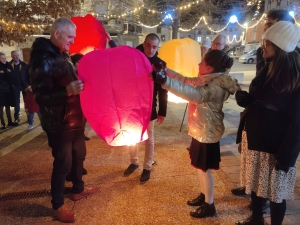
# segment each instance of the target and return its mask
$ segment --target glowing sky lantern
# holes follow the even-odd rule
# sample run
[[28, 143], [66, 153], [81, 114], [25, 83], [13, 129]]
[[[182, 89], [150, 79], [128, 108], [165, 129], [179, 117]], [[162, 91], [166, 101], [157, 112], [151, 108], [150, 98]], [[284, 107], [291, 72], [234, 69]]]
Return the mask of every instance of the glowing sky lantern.
[[[160, 58], [164, 60], [167, 64], [167, 67], [185, 76], [190, 77], [197, 77], [199, 72], [199, 67], [198, 65], [201, 61], [201, 52], [199, 43], [189, 38], [185, 38], [183, 39], [174, 39], [166, 42], [160, 49], [158, 53]], [[176, 96], [169, 92], [168, 95], [168, 101], [179, 103], [182, 102], [188, 102]]]
[[83, 80], [85, 84], [84, 91], [80, 94], [81, 104], [84, 114], [90, 124], [96, 133], [111, 146], [118, 146], [131, 145], [145, 140], [148, 138], [146, 130], [149, 124], [152, 108], [153, 86], [153, 81], [147, 75], [153, 70], [149, 61], [142, 52], [127, 46], [121, 46], [119, 47], [102, 50], [96, 50], [85, 55], [81, 60], [78, 69], [79, 79]]
[[76, 36], [74, 40], [74, 44], [70, 46], [70, 54], [77, 53], [85, 54], [96, 49], [105, 49], [106, 47], [106, 32], [101, 22], [97, 20], [94, 16], [88, 14], [84, 17], [72, 17], [71, 19], [73, 23], [75, 23], [77, 29], [76, 30]]

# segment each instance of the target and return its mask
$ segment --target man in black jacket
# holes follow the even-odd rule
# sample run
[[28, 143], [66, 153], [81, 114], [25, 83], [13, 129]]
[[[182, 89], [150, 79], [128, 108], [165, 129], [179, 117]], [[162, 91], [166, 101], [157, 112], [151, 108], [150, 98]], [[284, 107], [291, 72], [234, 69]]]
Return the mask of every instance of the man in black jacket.
[[[150, 175], [153, 162], [154, 148], [154, 122], [156, 118], [158, 123], [159, 124], [163, 123], [167, 108], [167, 91], [161, 88], [161, 85], [155, 82], [154, 83], [154, 87], [152, 108], [152, 112], [150, 122], [147, 130], [148, 134], [148, 140], [145, 141], [145, 152], [143, 170], [140, 180], [141, 183], [146, 183], [150, 179]], [[166, 63], [157, 56], [158, 55], [157, 51], [159, 46], [160, 39], [155, 33], [151, 33], [147, 35], [143, 44], [138, 46], [137, 49], [144, 53], [149, 60], [151, 64], [157, 63], [161, 63], [166, 67]], [[138, 148], [137, 144], [134, 146], [130, 146], [129, 148], [131, 164], [129, 166], [124, 172], [124, 176], [128, 176], [135, 170], [139, 167]], [[159, 105], [158, 103], [159, 109], [157, 113], [157, 95], [158, 97]]]
[[76, 27], [74, 23], [67, 18], [59, 18], [52, 24], [51, 31], [50, 40], [43, 38], [38, 38], [33, 42], [29, 67], [29, 71], [32, 82], [32, 88], [36, 101], [39, 106], [41, 115], [41, 123], [43, 130], [47, 133], [49, 146], [52, 148], [52, 154], [54, 158], [51, 184], [52, 206], [56, 217], [62, 222], [75, 222], [75, 214], [64, 205], [64, 188], [65, 178], [67, 174], [71, 173], [72, 181], [73, 185], [72, 190], [73, 194], [71, 199], [75, 201], [81, 198], [95, 193], [99, 191], [99, 187], [85, 188], [82, 178], [83, 168], [83, 163], [86, 153], [86, 149], [84, 137], [84, 119], [80, 104], [80, 100], [79, 95], [82, 91], [84, 86], [83, 82], [77, 79], [76, 70], [65, 53], [70, 50], [70, 45], [74, 43], [74, 39], [76, 35]]
[[14, 117], [15, 123], [20, 122], [19, 120], [20, 108], [20, 94], [22, 91], [23, 99], [24, 101], [25, 92], [25, 88], [28, 86], [23, 82], [27, 79], [26, 78], [28, 71], [28, 67], [27, 63], [20, 60], [19, 55], [17, 51], [12, 51], [11, 54], [12, 59], [10, 63], [13, 69], [12, 72], [12, 81], [15, 99], [15, 106]]

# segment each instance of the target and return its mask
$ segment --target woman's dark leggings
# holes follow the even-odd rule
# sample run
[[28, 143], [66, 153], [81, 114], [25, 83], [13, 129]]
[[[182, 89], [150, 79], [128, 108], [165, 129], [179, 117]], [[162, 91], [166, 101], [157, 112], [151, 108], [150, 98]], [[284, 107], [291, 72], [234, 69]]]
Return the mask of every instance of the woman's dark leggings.
[[283, 221], [285, 215], [286, 209], [286, 202], [284, 199], [281, 203], [277, 203], [270, 201], [270, 205], [271, 219], [271, 225], [281, 225]]
[[[281, 203], [277, 203], [270, 201], [271, 222], [271, 225], [281, 225], [285, 215], [286, 209], [286, 202], [284, 199]], [[258, 220], [263, 217], [263, 211], [262, 209], [264, 198], [258, 197], [255, 192], [251, 192], [251, 197], [253, 209], [252, 216], [253, 218]]]

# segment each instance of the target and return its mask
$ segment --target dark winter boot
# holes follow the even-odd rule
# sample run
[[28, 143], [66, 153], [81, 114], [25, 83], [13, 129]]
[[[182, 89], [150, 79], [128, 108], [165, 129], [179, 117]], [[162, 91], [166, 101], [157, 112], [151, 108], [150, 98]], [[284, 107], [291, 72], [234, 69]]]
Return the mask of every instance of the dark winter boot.
[[17, 126], [20, 125], [16, 122], [12, 122], [12, 120], [11, 116], [7, 114], [8, 122], [8, 126]]
[[200, 206], [204, 203], [205, 199], [205, 195], [201, 192], [199, 196], [193, 199], [191, 199], [187, 201], [187, 204], [191, 206]]
[[195, 210], [190, 212], [190, 215], [195, 218], [199, 218], [210, 217], [215, 216], [216, 212], [216, 210], [214, 204], [215, 203], [209, 204], [205, 202], [202, 205]]
[[3, 118], [1, 118], [1, 126], [2, 124], [1, 129], [3, 129], [3, 130], [7, 128], [5, 124], [5, 122]]
[[236, 225], [264, 225], [264, 221], [263, 217], [257, 218], [255, 218], [252, 216], [248, 217], [247, 219], [238, 221], [234, 224]]
[[263, 210], [263, 208], [262, 207], [265, 200], [266, 199], [257, 196], [255, 192], [251, 192], [252, 208], [252, 215], [246, 219], [242, 220], [236, 222], [236, 225], [264, 225]]

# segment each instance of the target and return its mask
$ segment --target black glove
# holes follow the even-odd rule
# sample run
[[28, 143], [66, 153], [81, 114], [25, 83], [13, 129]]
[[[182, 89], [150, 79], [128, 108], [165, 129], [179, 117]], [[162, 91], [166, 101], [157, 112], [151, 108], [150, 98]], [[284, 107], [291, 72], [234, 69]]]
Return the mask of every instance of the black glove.
[[166, 80], [166, 72], [163, 70], [159, 70], [161, 71], [153, 71], [152, 73], [152, 77], [153, 81], [154, 81], [160, 84], [165, 84]]
[[250, 104], [252, 103], [253, 99], [248, 92], [239, 90], [239, 91], [236, 92], [235, 97], [238, 105], [242, 107], [246, 107]]
[[288, 173], [289, 169], [289, 166], [284, 165], [277, 161], [275, 167], [275, 168], [277, 171], [281, 170], [285, 172], [286, 173]]

